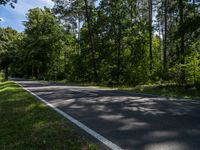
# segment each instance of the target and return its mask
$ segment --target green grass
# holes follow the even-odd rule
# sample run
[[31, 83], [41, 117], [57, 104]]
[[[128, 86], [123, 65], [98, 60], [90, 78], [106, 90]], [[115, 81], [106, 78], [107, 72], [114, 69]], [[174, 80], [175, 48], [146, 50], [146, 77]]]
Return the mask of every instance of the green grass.
[[97, 146], [89, 142], [82, 136], [81, 136], [79, 131], [68, 124], [67, 120], [46, 106], [42, 103], [36, 100], [36, 99], [13, 82], [5, 82], [0, 84], [0, 149], [3, 150], [37, 150], [41, 149], [42, 150], [59, 150], [63, 149], [76, 150], [88, 150], [97, 149]]
[[138, 86], [130, 88], [117, 88], [120, 90], [125, 90], [131, 92], [141, 93], [157, 95], [166, 97], [175, 98], [182, 98], [187, 99], [200, 100], [200, 90], [199, 90], [192, 86], [186, 86], [168, 85], [144, 85], [142, 86]]
[[[194, 86], [190, 85], [184, 85], [186, 86], [181, 85], [177, 85], [174, 83], [168, 84], [164, 83], [166, 84], [145, 85], [139, 85], [135, 87], [127, 86], [119, 86], [115, 85], [111, 86], [103, 84], [89, 83], [80, 82], [76, 83], [77, 82], [72, 83], [65, 81], [67, 80], [64, 80], [60, 81], [51, 81], [49, 82], [62, 83], [66, 85], [75, 86], [98, 87], [96, 88], [118, 90], [126, 91], [134, 93], [140, 93], [149, 94], [171, 98], [194, 100], [200, 100], [200, 89], [196, 89]], [[43, 82], [47, 82], [49, 81], [45, 81]]]
[[110, 86], [102, 84], [102, 85], [97, 84], [93, 83], [70, 83], [64, 80], [62, 81], [52, 81], [50, 82], [61, 83], [68, 85], [78, 86], [95, 87], [103, 89], [107, 89], [120, 90], [137, 93], [151, 94], [171, 98], [186, 99], [191, 100], [200, 100], [200, 89], [196, 89], [194, 86], [188, 85], [183, 86], [179, 85], [174, 84], [176, 83], [171, 84], [149, 85], [140, 85], [135, 87], [121, 86]]
[[[149, 94], [171, 98], [185, 99], [192, 100], [200, 100], [200, 89], [195, 88], [194, 86], [188, 85], [183, 86], [183, 85], [170, 84], [150, 85], [139, 85], [134, 87], [128, 86], [117, 86], [99, 85], [91, 83], [79, 84], [81, 83], [72, 83], [74, 84], [69, 83], [65, 83], [67, 85], [77, 85], [82, 86], [95, 87], [103, 89], [107, 89], [118, 90], [126, 91], [134, 93], [140, 93]], [[63, 83], [65, 82], [61, 82]]]

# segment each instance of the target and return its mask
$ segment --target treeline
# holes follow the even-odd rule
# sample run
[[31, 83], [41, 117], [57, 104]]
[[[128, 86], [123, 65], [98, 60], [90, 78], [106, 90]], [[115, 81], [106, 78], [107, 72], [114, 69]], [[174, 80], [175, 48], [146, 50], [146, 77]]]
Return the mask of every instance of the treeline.
[[158, 82], [171, 82], [181, 84], [187, 84], [200, 85], [200, 13], [199, 4], [195, 0], [190, 2], [187, 0], [139, 0], [101, 0], [98, 4], [94, 1], [84, 0], [66, 1], [60, 0], [56, 0], [54, 6], [51, 10], [47, 8], [41, 9], [37, 8], [30, 10], [27, 16], [27, 21], [24, 22], [25, 30], [22, 34], [10, 28], [0, 29], [0, 66], [7, 78], [8, 74], [14, 76], [41, 79], [50, 80], [65, 80], [75, 82], [93, 82], [112, 85], [134, 85]]

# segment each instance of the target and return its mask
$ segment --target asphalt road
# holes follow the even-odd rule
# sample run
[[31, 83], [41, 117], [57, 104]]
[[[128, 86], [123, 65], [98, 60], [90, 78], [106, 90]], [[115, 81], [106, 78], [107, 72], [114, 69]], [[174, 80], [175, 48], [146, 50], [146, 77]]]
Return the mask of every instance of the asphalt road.
[[81, 122], [85, 125], [108, 139], [117, 145], [124, 149], [131, 150], [200, 150], [200, 102], [192, 101], [171, 101], [166, 98], [162, 98], [151, 96], [145, 96], [138, 94], [131, 94], [126, 92], [111, 90], [106, 90], [95, 88], [72, 86], [68, 86], [53, 83], [32, 81], [16, 81], [21, 85], [73, 117]]

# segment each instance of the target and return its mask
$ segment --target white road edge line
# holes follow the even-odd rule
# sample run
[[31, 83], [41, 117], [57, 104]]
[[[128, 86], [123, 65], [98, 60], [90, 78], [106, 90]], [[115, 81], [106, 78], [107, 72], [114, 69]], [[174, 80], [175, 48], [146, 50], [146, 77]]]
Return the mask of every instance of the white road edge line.
[[80, 128], [85, 131], [92, 136], [101, 142], [105, 145], [112, 150], [123, 150], [123, 149], [107, 139], [98, 133], [88, 127], [71, 116], [61, 110], [57, 108], [53, 105], [49, 103], [45, 100], [32, 92], [21, 85], [15, 81], [16, 85], [17, 84], [32, 95], [41, 101], [54, 110], [70, 121], [76, 125]]

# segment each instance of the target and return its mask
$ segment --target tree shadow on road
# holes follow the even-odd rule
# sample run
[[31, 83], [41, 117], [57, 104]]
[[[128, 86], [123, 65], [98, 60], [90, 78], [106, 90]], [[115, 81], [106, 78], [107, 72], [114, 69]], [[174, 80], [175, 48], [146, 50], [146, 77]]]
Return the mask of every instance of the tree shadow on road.
[[71, 87], [69, 88], [64, 86], [59, 89], [54, 88], [44, 89], [33, 88], [33, 85], [31, 90], [35, 93], [69, 114], [92, 129], [96, 131], [120, 146], [126, 149], [150, 150], [154, 149], [173, 150], [195, 150], [200, 148], [200, 103], [193, 101], [190, 102], [186, 101], [170, 101], [165, 98], [161, 98], [152, 96], [146, 97], [148, 96], [137, 95], [119, 91], [90, 89], [80, 89]]

